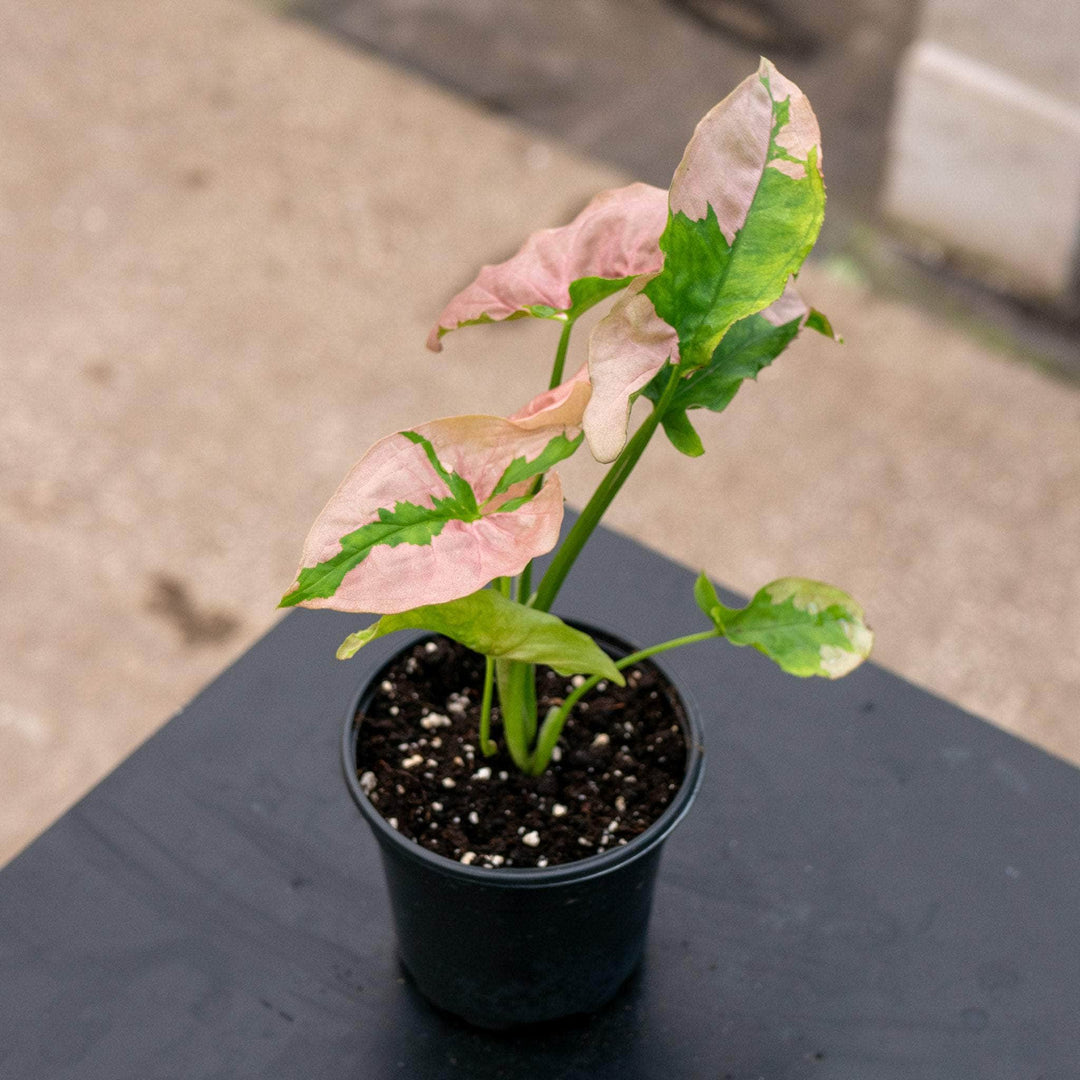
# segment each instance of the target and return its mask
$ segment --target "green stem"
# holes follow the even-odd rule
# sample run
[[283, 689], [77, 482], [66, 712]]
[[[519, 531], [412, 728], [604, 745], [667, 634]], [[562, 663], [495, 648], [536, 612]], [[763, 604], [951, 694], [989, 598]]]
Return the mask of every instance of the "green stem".
[[[553, 750], [571, 711], [580, 699], [603, 680], [604, 675], [593, 675], [572, 691], [560, 706], [555, 706], [550, 709], [540, 729], [539, 736], [529, 762], [529, 772], [533, 775], [540, 775], [547, 767]], [[615, 662], [616, 669], [622, 670], [646, 658], [671, 649], [723, 636], [721, 632], [715, 628], [660, 643], [629, 655]]]
[[[563, 375], [568, 347], [575, 320], [567, 317], [562, 330], [554, 359], [551, 376], [549, 382], [549, 389], [553, 389], [561, 384]], [[528, 603], [531, 590], [531, 582], [532, 562], [530, 561], [522, 572], [519, 579], [517, 595], [518, 602], [524, 604]], [[542, 473], [534, 482], [532, 489], [533, 496], [541, 489], [545, 477]]]
[[489, 656], [485, 658], [485, 669], [481, 710], [479, 725], [479, 742], [481, 751], [485, 757], [490, 757], [497, 753], [498, 748], [496, 743], [490, 739], [490, 722], [492, 706], [495, 669], [495, 660]]
[[558, 344], [548, 389], [553, 389], [561, 384], [570, 337], [574, 324], [574, 320], [568, 318], [564, 324]]
[[659, 402], [624, 448], [600, 483], [562, 544], [539, 585], [534, 606], [539, 610], [548, 611], [578, 555], [633, 469], [659, 424], [677, 388], [679, 380], [678, 368], [673, 368], [667, 385]]
[[503, 658], [495, 660], [495, 682], [501, 714], [503, 739], [506, 749], [517, 768], [524, 772], [529, 762], [532, 744], [538, 725], [535, 688], [535, 665]]
[[523, 569], [518, 580], [517, 601], [522, 604], [527, 604], [531, 590], [532, 561], [530, 560]]

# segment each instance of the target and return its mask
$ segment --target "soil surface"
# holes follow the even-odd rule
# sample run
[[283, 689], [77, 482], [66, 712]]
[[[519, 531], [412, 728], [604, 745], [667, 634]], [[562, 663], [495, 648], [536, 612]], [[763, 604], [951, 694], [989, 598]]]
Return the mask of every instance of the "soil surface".
[[[401, 654], [382, 674], [369, 703], [358, 715], [357, 771], [363, 789], [384, 818], [404, 835], [445, 857], [483, 867], [541, 867], [570, 862], [625, 844], [650, 826], [670, 803], [684, 778], [687, 758], [682, 706], [670, 682], [648, 660], [627, 670], [627, 687], [602, 682], [581, 700], [567, 720], [548, 771], [536, 778], [521, 774], [504, 751], [486, 759], [479, 750], [478, 730], [484, 659], [446, 638], [431, 638]], [[564, 699], [575, 683], [541, 666], [536, 676], [540, 716]], [[498, 706], [492, 715], [492, 736], [499, 741]]]

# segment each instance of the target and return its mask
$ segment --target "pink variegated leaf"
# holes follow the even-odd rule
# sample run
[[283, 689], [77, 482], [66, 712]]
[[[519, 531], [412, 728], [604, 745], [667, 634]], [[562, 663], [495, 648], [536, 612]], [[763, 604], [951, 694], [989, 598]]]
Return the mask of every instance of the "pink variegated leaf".
[[711, 206], [720, 230], [729, 246], [743, 226], [761, 180], [768, 156], [772, 123], [772, 104], [769, 92], [759, 77], [746, 79], [700, 120], [673, 177], [670, 189], [670, 209], [673, 214], [681, 212], [692, 221], [706, 220]]
[[500, 264], [483, 267], [475, 281], [450, 300], [428, 338], [428, 347], [438, 352], [442, 335], [461, 326], [533, 315], [544, 317], [573, 316], [623, 286], [629, 278], [658, 270], [663, 260], [657, 243], [667, 221], [667, 192], [650, 185], [637, 183], [599, 193], [569, 225], [535, 232], [516, 255]]
[[757, 73], [745, 80], [699, 122], [669, 187], [671, 214], [682, 213], [693, 222], [707, 219], [710, 206], [727, 244], [731, 246], [746, 223], [768, 167], [800, 181], [821, 168], [820, 129], [806, 95], [764, 58]]
[[[599, 462], [613, 461], [625, 444], [632, 397], [650, 382], [668, 360], [675, 364], [679, 361], [678, 339], [675, 330], [657, 315], [651, 301], [642, 291], [648, 284], [648, 277], [634, 282], [608, 315], [595, 327], [590, 339], [588, 364], [593, 391], [584, 419], [585, 434], [591, 451]], [[779, 299], [761, 313], [762, 318], [777, 327], [798, 319], [801, 323], [811, 312], [790, 280]]]
[[[667, 358], [677, 365], [679, 357], [673, 330], [642, 303], [637, 325], [628, 324], [638, 286], [636, 282], [608, 317], [597, 328], [597, 338], [590, 346], [590, 363], [596, 373], [597, 384], [583, 423], [591, 451], [602, 460], [613, 460], [625, 444], [628, 415], [634, 395], [640, 390], [656, 405], [661, 400], [670, 369], [664, 367]], [[705, 452], [685, 413], [702, 407], [718, 413], [728, 406], [745, 379], [754, 378], [786, 348], [804, 325], [833, 337], [827, 317], [806, 305], [791, 279], [778, 300], [765, 309], [735, 323], [721, 341], [708, 363], [682, 376], [662, 418], [666, 434], [681, 451], [695, 457]]]
[[584, 364], [572, 378], [539, 395], [521, 410], [510, 418], [524, 428], [532, 428], [555, 425], [574, 427], [580, 427], [585, 409], [591, 394], [588, 365]]
[[818, 126], [805, 95], [764, 59], [755, 75], [748, 78], [700, 121], [673, 178], [670, 193], [671, 218], [659, 243], [666, 256], [663, 268], [645, 289], [659, 315], [678, 331], [683, 369], [706, 366], [724, 334], [735, 323], [768, 307], [780, 298], [789, 278], [796, 274], [815, 241], [823, 219], [825, 199]]
[[[803, 322], [829, 333], [827, 319], [804, 308], [789, 284], [815, 240], [825, 208], [818, 126], [804, 94], [764, 59], [758, 69], [699, 122], [673, 179], [670, 191], [670, 218], [659, 243], [665, 257], [660, 271], [636, 281], [595, 330], [590, 341], [589, 364], [593, 393], [583, 421], [590, 448], [599, 461], [613, 460], [624, 444], [632, 395], [647, 387], [669, 358], [683, 377], [702, 371], [694, 387], [720, 388], [717, 357], [727, 365], [730, 357], [717, 352], [727, 332], [755, 317], [770, 329], [785, 326], [794, 334]], [[664, 422], [688, 452], [702, 452], [677, 408]], [[738, 383], [724, 378], [721, 398], [726, 404]], [[737, 349], [740, 371], [752, 363]]]
[[679, 356], [678, 338], [674, 329], [658, 316], [649, 297], [642, 291], [651, 279], [644, 277], [636, 280], [607, 316], [596, 325], [590, 337], [588, 368], [593, 390], [584, 414], [584, 429], [591, 453], [600, 463], [614, 460], [625, 443], [632, 396], [646, 385], [668, 360], [678, 364]]
[[570, 425], [533, 426], [493, 416], [465, 416], [433, 421], [386, 438], [375, 444], [352, 470], [317, 519], [305, 543], [296, 583], [280, 603], [358, 612], [395, 613], [423, 605], [439, 604], [473, 593], [497, 577], [517, 575], [531, 559], [550, 550], [557, 541], [564, 509], [558, 476], [550, 473], [537, 493], [534, 480], [576, 449], [582, 438]]

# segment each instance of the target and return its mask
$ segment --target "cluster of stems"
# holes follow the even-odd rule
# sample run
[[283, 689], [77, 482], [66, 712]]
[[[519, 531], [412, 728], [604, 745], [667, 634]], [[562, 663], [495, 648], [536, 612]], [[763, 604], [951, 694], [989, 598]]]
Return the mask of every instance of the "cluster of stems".
[[[479, 735], [480, 750], [489, 757], [499, 749], [490, 736], [494, 684], [498, 681], [504, 736], [508, 751], [517, 766], [527, 774], [540, 775], [548, 765], [569, 714], [580, 699], [604, 679], [602, 675], [592, 675], [572, 691], [561, 704], [550, 708], [542, 723], [538, 723], [534, 665], [518, 661], [495, 662], [490, 656], [486, 662]], [[678, 387], [680, 373], [673, 366], [661, 398], [613, 462], [575, 522], [541, 578], [535, 593], [531, 592], [532, 562], [525, 567], [514, 587], [509, 578], [498, 579], [491, 584], [509, 597], [516, 592], [517, 601], [548, 612], [576, 559], [636, 465], [660, 423]], [[615, 662], [616, 669], [623, 670], [648, 657], [676, 647], [721, 636], [719, 630], [713, 629], [673, 639], [634, 653]], [[553, 366], [550, 389], [560, 385], [574, 319], [567, 319], [562, 329]], [[537, 490], [544, 480], [542, 476], [536, 479]]]

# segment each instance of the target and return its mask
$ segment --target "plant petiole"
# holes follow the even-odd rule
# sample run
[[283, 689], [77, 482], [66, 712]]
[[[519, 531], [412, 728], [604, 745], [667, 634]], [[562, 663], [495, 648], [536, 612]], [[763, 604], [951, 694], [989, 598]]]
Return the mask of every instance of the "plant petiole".
[[563, 326], [556, 352], [549, 384], [549, 389], [553, 389], [562, 383], [565, 363], [570, 338], [575, 319], [567, 319]]
[[495, 670], [495, 660], [488, 655], [485, 659], [485, 669], [481, 710], [479, 725], [479, 742], [481, 751], [485, 757], [490, 757], [496, 754], [499, 746], [490, 738], [490, 728]]
[[603, 478], [563, 542], [540, 582], [533, 606], [542, 611], [549, 611], [555, 597], [578, 555], [613, 500], [632, 471], [655, 431], [675, 394], [680, 378], [679, 368], [673, 366], [671, 375], [660, 400], [626, 445]]
[[[603, 675], [593, 675], [572, 691], [560, 706], [553, 706], [548, 712], [540, 728], [539, 734], [528, 764], [528, 772], [533, 775], [539, 775], [547, 768], [554, 748], [570, 713], [579, 700], [603, 680]], [[615, 662], [616, 669], [623, 670], [644, 659], [675, 648], [723, 636], [718, 629], [708, 630], [666, 641], [631, 654]]]

